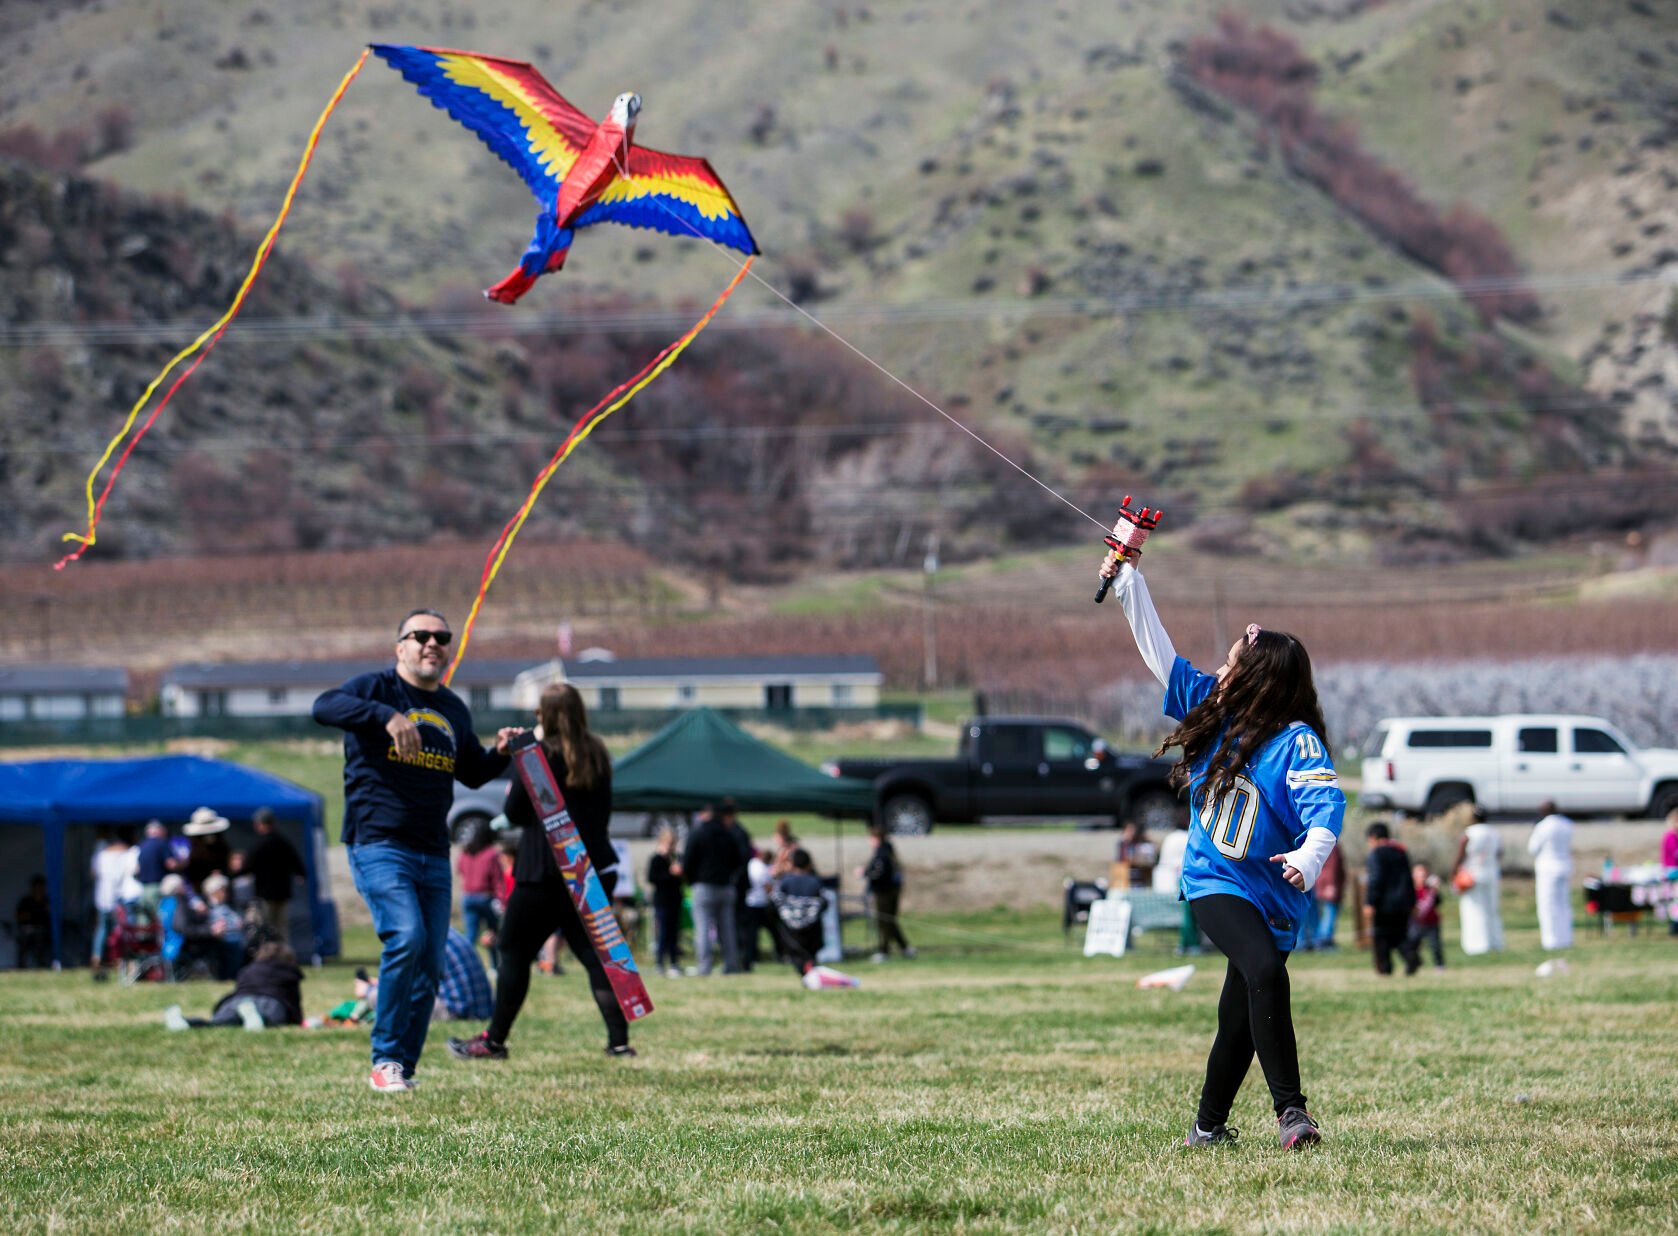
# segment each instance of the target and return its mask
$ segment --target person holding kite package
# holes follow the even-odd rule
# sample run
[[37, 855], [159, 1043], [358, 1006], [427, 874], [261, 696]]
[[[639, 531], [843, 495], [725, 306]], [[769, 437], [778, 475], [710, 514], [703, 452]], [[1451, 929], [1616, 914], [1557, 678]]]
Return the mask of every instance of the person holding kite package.
[[[635, 1056], [628, 1042], [628, 1022], [564, 880], [546, 832], [521, 779], [513, 779], [504, 810], [510, 824], [522, 830], [513, 873], [514, 882], [502, 920], [494, 1010], [488, 1027], [474, 1038], [448, 1040], [448, 1049], [457, 1059], [507, 1059], [507, 1038], [528, 994], [531, 968], [544, 942], [558, 930], [583, 967], [607, 1029], [607, 1056]], [[612, 804], [611, 760], [603, 743], [589, 731], [583, 698], [571, 684], [559, 683], [546, 688], [539, 702], [537, 735], [589, 857], [609, 899], [616, 881], [616, 856], [607, 834]]]
[[414, 1073], [426, 1040], [438, 983], [443, 970], [452, 903], [447, 816], [456, 780], [472, 788], [483, 785], [506, 769], [508, 743], [523, 732], [510, 727], [499, 730], [492, 751], [479, 744], [468, 706], [443, 683], [453, 636], [445, 617], [432, 609], [415, 609], [399, 623], [393, 668], [358, 676], [318, 697], [312, 712], [317, 723], [345, 730], [345, 802], [343, 837], [355, 886], [367, 903], [382, 946], [379, 968], [380, 998], [371, 1035], [371, 1087], [384, 1094], [413, 1091]]
[[1185, 856], [1181, 895], [1192, 904], [1201, 929], [1229, 960], [1197, 1114], [1184, 1140], [1187, 1147], [1208, 1147], [1236, 1141], [1238, 1131], [1226, 1125], [1234, 1099], [1256, 1053], [1271, 1094], [1282, 1148], [1297, 1150], [1321, 1141], [1302, 1090], [1286, 960], [1304, 941], [1312, 886], [1340, 834], [1346, 805], [1330, 755], [1308, 655], [1297, 637], [1249, 624], [1214, 675], [1204, 673], [1177, 654], [1154, 609], [1144, 578], [1132, 562], [1113, 557], [1102, 567], [1102, 579], [1113, 579], [1142, 658], [1165, 689], [1164, 712], [1179, 723], [1155, 755], [1175, 746], [1183, 751], [1171, 779], [1187, 788], [1195, 821]]

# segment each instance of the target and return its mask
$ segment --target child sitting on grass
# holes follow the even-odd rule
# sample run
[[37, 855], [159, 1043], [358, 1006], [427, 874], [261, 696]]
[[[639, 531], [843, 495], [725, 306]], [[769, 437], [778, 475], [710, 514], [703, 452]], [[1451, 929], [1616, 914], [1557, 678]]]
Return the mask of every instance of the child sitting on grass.
[[776, 878], [771, 896], [770, 925], [781, 949], [800, 976], [804, 986], [811, 990], [833, 987], [854, 987], [859, 985], [856, 979], [817, 962], [817, 956], [823, 947], [824, 931], [823, 917], [827, 906], [826, 889], [820, 877], [815, 873], [812, 858], [806, 849], [793, 848], [788, 860], [791, 870]]

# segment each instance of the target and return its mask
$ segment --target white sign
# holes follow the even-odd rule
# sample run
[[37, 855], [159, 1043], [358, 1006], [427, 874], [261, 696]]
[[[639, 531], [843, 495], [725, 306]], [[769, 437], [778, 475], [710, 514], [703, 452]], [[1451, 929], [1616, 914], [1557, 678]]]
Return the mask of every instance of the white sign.
[[1124, 899], [1108, 898], [1090, 904], [1084, 948], [1084, 956], [1103, 954], [1121, 957], [1126, 953], [1130, 931], [1132, 907], [1129, 901]]

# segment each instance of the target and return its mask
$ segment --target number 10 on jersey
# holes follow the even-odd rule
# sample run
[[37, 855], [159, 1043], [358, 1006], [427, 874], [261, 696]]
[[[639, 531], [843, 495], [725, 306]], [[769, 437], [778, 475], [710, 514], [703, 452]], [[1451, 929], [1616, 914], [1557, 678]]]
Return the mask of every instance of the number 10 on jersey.
[[1239, 861], [1245, 858], [1251, 842], [1257, 818], [1259, 800], [1256, 788], [1246, 776], [1238, 775], [1234, 779], [1229, 790], [1219, 801], [1203, 801], [1199, 814], [1200, 821], [1218, 851], [1232, 860]]

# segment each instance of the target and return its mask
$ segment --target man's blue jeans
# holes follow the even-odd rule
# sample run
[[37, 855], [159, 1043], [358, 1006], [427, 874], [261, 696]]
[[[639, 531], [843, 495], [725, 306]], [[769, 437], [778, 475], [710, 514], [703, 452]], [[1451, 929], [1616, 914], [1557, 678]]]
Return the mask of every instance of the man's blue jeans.
[[407, 1077], [413, 1074], [426, 1039], [438, 984], [443, 966], [452, 905], [450, 868], [447, 856], [426, 854], [389, 841], [348, 846], [349, 862], [356, 887], [370, 908], [376, 932], [383, 945], [374, 1022], [371, 1034], [372, 1062], [397, 1061]]

